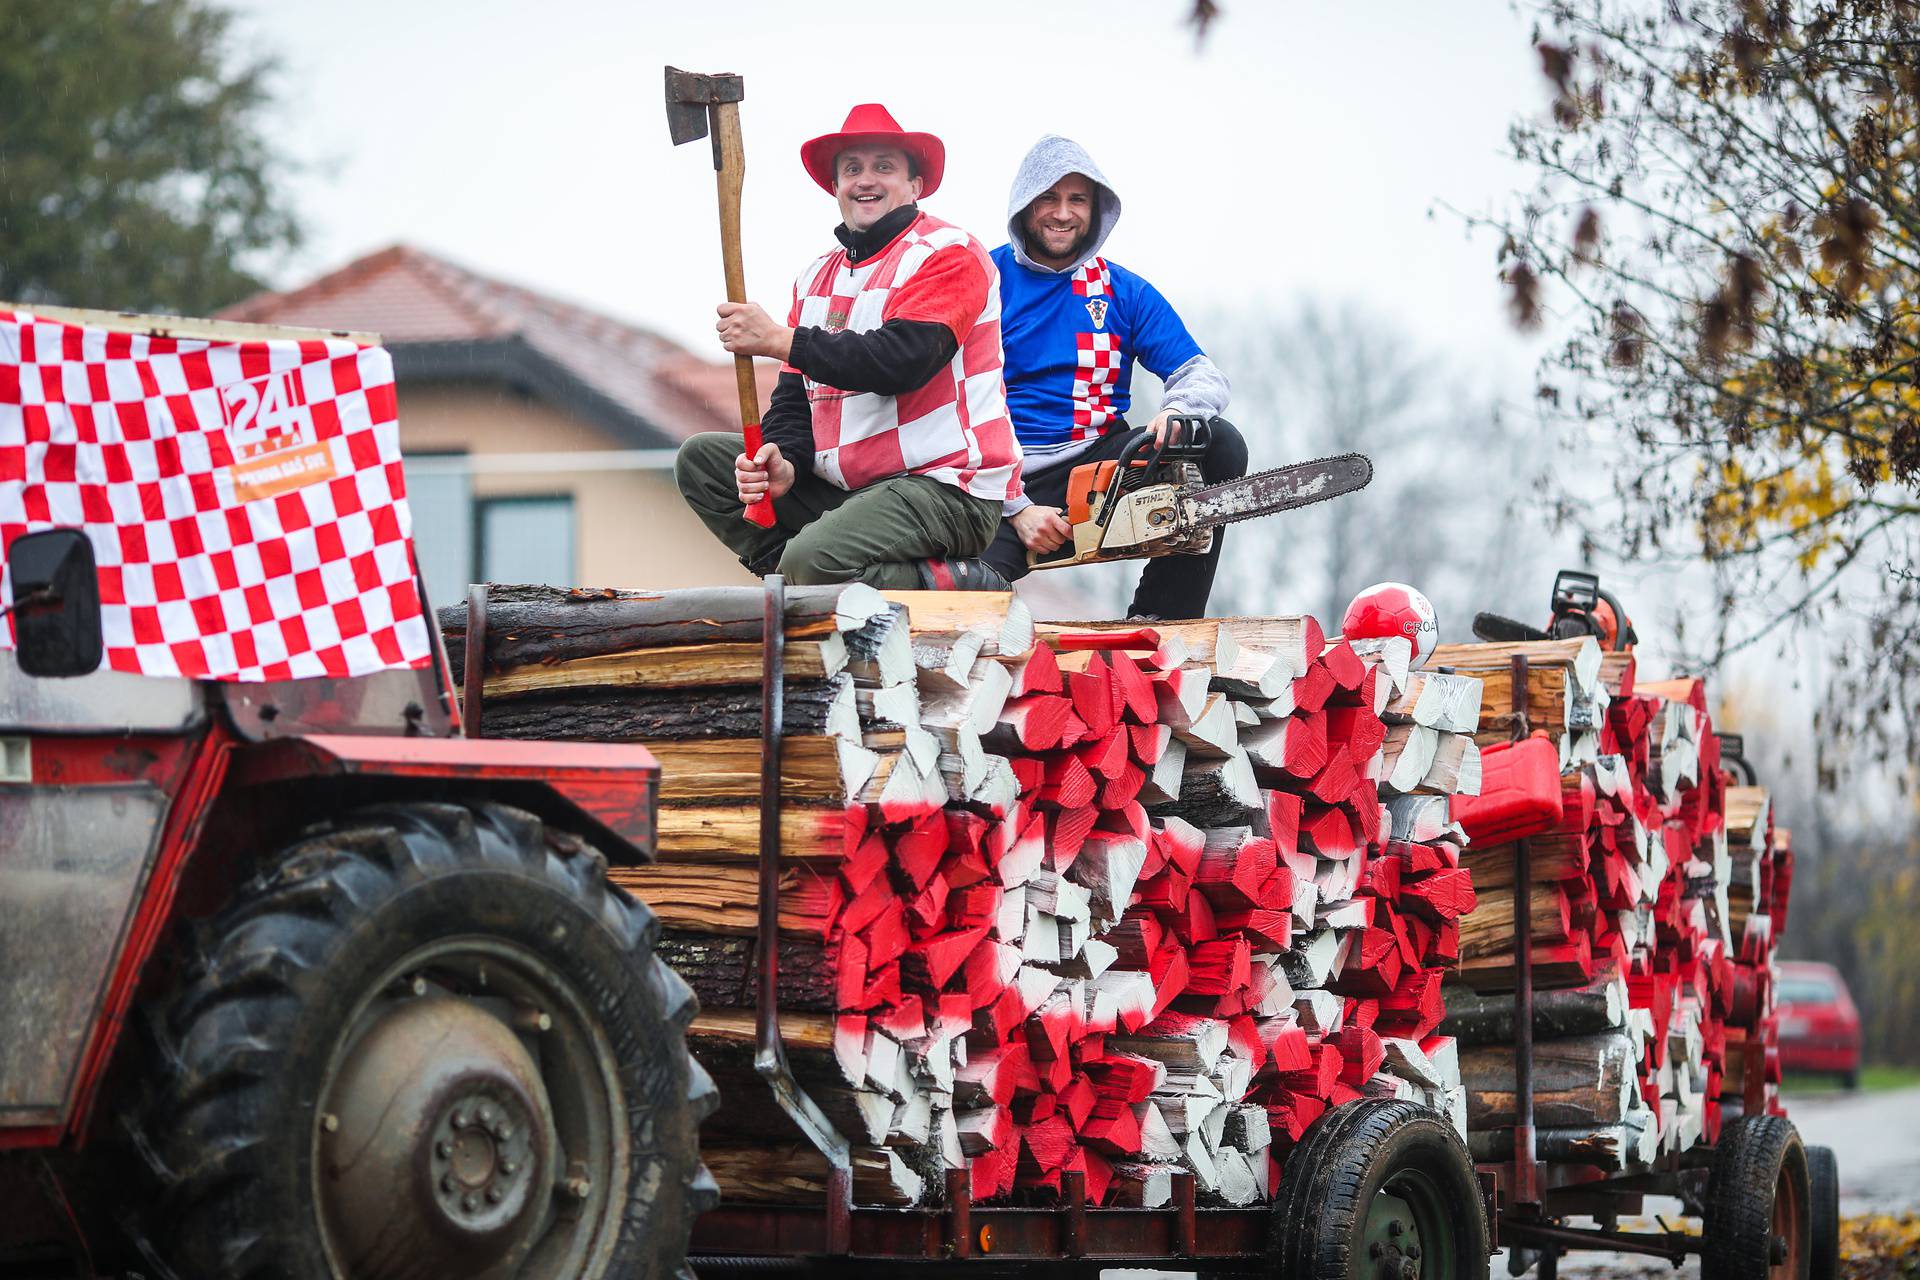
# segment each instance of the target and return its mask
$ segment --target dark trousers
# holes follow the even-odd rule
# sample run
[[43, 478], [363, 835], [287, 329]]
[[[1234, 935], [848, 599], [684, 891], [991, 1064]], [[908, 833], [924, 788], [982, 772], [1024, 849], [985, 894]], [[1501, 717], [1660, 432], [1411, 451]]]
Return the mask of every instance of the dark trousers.
[[[1142, 573], [1129, 613], [1166, 619], [1204, 617], [1226, 532], [1216, 527], [1210, 550], [1202, 555], [1168, 555], [1150, 559]], [[1066, 463], [1023, 479], [1026, 495], [1037, 505], [1064, 508], [1069, 475], [1076, 466], [1118, 458], [1132, 440], [1145, 433], [1120, 426], [1104, 434], [1090, 449]], [[1248, 454], [1243, 437], [1231, 423], [1218, 417], [1209, 420], [1210, 443], [1200, 465], [1207, 483], [1217, 483], [1247, 474]], [[1003, 519], [983, 558], [1010, 581], [1028, 574], [1027, 552], [1011, 522]]]

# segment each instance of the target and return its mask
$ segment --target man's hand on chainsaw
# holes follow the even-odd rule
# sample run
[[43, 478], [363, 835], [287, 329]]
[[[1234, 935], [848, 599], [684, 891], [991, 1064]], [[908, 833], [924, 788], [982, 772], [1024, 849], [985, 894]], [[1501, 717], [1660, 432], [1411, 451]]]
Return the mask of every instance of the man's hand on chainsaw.
[[1060, 508], [1034, 505], [1023, 509], [1009, 519], [1026, 549], [1038, 553], [1047, 553], [1055, 550], [1072, 539], [1072, 528]]
[[1156, 448], [1167, 442], [1169, 431], [1173, 430], [1170, 420], [1182, 413], [1174, 409], [1162, 409], [1152, 420], [1146, 429], [1151, 433]]
[[792, 489], [796, 474], [793, 464], [783, 457], [778, 445], [770, 442], [764, 444], [755, 456], [750, 458], [744, 453], [737, 455], [735, 463], [737, 495], [743, 506], [750, 506], [763, 497], [780, 498]]
[[758, 304], [723, 302], [717, 306], [716, 330], [725, 349], [738, 355], [765, 356], [785, 361], [789, 359], [794, 335], [793, 330], [775, 322]]

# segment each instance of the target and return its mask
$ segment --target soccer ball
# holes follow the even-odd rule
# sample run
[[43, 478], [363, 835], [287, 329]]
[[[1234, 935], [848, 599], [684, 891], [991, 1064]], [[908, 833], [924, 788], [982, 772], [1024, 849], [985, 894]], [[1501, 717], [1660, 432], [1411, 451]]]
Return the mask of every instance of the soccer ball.
[[1437, 618], [1431, 603], [1423, 593], [1404, 583], [1385, 582], [1368, 587], [1357, 594], [1347, 608], [1341, 626], [1341, 637], [1350, 639], [1404, 636], [1413, 644], [1411, 667], [1422, 667], [1433, 651], [1437, 642]]

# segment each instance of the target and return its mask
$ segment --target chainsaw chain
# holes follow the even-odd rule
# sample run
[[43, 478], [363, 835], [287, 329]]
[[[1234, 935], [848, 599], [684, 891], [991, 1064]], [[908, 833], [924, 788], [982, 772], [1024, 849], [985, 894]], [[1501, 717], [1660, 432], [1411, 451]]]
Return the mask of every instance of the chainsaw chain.
[[1372, 476], [1372, 463], [1364, 454], [1348, 453], [1293, 464], [1223, 482], [1192, 491], [1185, 495], [1188, 502], [1197, 505], [1203, 503], [1208, 497], [1224, 493], [1267, 475], [1299, 471], [1349, 460], [1356, 462], [1365, 470], [1365, 479], [1357, 486], [1332, 492], [1325, 492], [1285, 502], [1277, 506], [1267, 506], [1206, 520], [1200, 527], [1212, 528], [1303, 507], [1358, 491], [1370, 483]]

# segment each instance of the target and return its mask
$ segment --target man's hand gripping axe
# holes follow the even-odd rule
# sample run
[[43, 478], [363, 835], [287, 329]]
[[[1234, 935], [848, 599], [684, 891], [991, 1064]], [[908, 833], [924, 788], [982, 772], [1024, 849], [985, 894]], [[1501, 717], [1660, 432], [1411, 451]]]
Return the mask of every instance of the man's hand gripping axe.
[[[747, 303], [741, 243], [741, 200], [744, 171], [744, 150], [737, 108], [744, 95], [742, 76], [734, 74], [701, 74], [685, 72], [669, 66], [665, 70], [665, 102], [672, 143], [679, 145], [711, 135], [714, 164], [717, 174], [718, 199], [727, 299], [734, 303]], [[755, 457], [762, 446], [757, 389], [752, 357], [736, 353], [735, 363], [745, 455]], [[771, 527], [776, 520], [771, 496], [762, 498], [746, 509], [745, 518], [762, 527]]]

